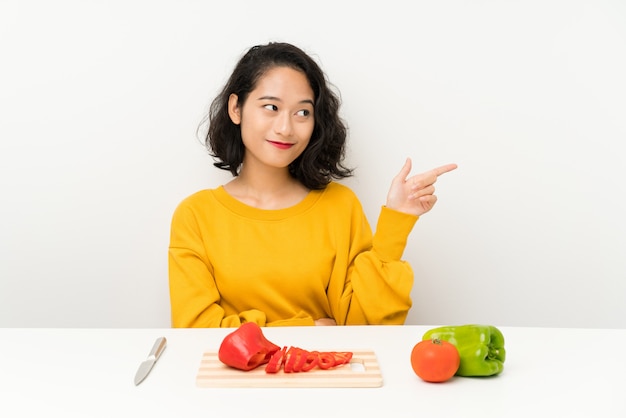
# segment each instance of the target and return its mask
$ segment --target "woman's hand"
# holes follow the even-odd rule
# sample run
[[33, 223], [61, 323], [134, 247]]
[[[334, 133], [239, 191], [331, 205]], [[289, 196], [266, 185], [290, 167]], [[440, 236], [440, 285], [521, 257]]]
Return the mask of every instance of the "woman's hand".
[[386, 206], [391, 209], [402, 212], [418, 216], [422, 215], [430, 211], [437, 201], [437, 197], [434, 195], [435, 189], [434, 184], [439, 176], [457, 168], [457, 164], [448, 164], [408, 178], [412, 165], [411, 160], [408, 158], [401, 170], [393, 179], [387, 198]]
[[331, 318], [321, 318], [317, 320], [315, 320], [315, 325], [318, 326], [332, 326], [337, 325], [335, 320]]

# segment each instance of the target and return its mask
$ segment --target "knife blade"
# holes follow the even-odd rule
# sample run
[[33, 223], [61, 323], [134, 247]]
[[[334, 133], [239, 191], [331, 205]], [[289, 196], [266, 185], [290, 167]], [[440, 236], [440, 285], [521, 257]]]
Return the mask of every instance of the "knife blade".
[[148, 375], [166, 347], [167, 341], [165, 337], [159, 337], [155, 342], [146, 360], [141, 363], [136, 373], [134, 381], [135, 385], [140, 384]]

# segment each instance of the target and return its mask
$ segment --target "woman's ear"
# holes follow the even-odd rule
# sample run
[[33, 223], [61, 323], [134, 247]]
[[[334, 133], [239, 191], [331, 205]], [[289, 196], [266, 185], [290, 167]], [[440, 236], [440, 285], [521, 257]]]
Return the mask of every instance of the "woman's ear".
[[229, 96], [228, 107], [228, 112], [231, 119], [234, 124], [239, 125], [241, 122], [240, 108], [238, 102], [238, 97], [236, 94], [232, 94]]

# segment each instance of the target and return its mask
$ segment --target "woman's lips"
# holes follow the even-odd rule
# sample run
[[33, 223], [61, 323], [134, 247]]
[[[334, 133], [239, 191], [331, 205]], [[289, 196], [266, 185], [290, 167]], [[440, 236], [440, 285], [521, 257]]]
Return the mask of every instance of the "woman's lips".
[[268, 141], [270, 144], [280, 149], [287, 149], [291, 148], [294, 144], [290, 143], [277, 142], [273, 141]]

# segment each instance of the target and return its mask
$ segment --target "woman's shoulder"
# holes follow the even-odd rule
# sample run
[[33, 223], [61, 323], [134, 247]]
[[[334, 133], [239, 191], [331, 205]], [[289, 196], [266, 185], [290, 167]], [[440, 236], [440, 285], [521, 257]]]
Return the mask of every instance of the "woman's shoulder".
[[339, 182], [331, 181], [324, 190], [325, 197], [333, 200], [345, 202], [360, 202], [355, 192], [348, 186]]
[[356, 196], [353, 190], [348, 186], [342, 183], [340, 183], [336, 181], [331, 181], [325, 188], [326, 193], [330, 193], [342, 195], [349, 195]]
[[177, 207], [179, 210], [185, 208], [189, 208], [191, 209], [199, 207], [205, 207], [211, 204], [212, 201], [215, 201], [215, 194], [218, 189], [203, 189], [192, 193], [183, 198], [178, 204]]

